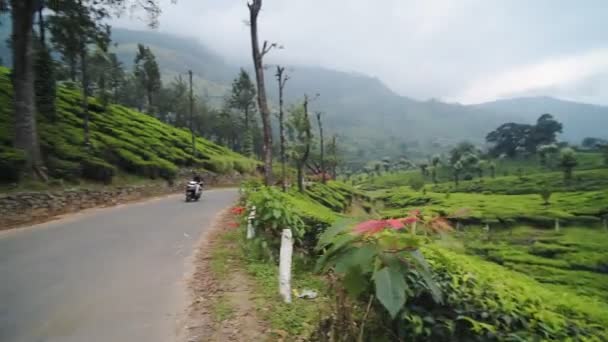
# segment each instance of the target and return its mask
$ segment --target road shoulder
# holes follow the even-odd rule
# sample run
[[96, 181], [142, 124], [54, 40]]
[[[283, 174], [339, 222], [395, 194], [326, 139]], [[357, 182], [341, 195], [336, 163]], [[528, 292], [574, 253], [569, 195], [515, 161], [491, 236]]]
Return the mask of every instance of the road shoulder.
[[234, 217], [227, 208], [218, 214], [212, 226], [201, 238], [198, 248], [194, 255], [192, 275], [189, 282], [190, 302], [183, 330], [179, 333], [181, 341], [193, 342], [198, 341], [263, 341], [268, 339], [268, 325], [257, 316], [253, 293], [253, 286], [246, 272], [231, 255], [240, 248], [235, 237], [235, 226]]

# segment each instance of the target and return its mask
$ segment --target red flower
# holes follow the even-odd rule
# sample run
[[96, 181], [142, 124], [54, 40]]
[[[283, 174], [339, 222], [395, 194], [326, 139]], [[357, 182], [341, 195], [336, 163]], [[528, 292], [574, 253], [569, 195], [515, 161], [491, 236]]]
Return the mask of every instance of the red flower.
[[244, 213], [246, 209], [245, 207], [236, 206], [231, 209], [231, 213], [235, 215], [240, 215]]
[[387, 221], [386, 219], [386, 224], [392, 228], [397, 230], [400, 229], [404, 228], [404, 224], [401, 220], [397, 219], [388, 219]]
[[373, 234], [377, 233], [381, 231], [387, 226], [387, 222], [383, 220], [370, 220], [361, 223], [354, 227], [354, 232], [360, 234]]
[[235, 222], [229, 222], [228, 225], [228, 227], [233, 228], [237, 228], [239, 227], [239, 223]]
[[402, 220], [400, 221], [405, 225], [409, 225], [414, 223], [420, 220], [415, 216], [409, 216], [405, 218], [400, 219]]

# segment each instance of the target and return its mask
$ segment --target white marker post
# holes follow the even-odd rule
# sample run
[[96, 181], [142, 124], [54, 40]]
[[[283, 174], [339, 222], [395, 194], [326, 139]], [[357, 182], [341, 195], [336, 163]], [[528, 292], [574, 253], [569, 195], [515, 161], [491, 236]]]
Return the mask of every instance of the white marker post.
[[558, 232], [560, 231], [560, 223], [559, 219], [555, 219], [555, 231]]
[[284, 302], [291, 303], [291, 269], [293, 246], [293, 241], [291, 229], [283, 229], [281, 243], [280, 252], [279, 275], [279, 290], [280, 294], [283, 298]]
[[250, 213], [248, 217], [247, 224], [247, 239], [253, 239], [255, 236], [255, 230], [252, 223], [255, 218], [256, 214], [256, 208], [257, 207], [253, 206]]

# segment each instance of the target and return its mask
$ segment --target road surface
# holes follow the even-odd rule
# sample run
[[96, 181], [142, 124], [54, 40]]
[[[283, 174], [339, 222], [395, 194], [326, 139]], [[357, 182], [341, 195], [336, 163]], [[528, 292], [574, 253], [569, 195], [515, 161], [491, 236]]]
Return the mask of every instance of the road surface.
[[0, 233], [0, 342], [69, 342], [124, 341], [167, 342], [174, 341], [180, 320], [186, 305], [185, 275], [189, 272], [190, 257], [201, 234], [209, 226], [218, 212], [232, 203], [237, 197], [237, 191], [230, 189], [205, 191], [200, 202], [184, 203], [183, 196], [176, 195], [134, 204], [90, 211], [45, 224]]

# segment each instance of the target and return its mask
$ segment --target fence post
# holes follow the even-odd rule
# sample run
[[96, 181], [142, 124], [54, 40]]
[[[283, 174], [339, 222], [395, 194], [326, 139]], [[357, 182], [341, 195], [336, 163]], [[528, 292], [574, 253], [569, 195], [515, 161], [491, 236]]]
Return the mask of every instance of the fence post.
[[291, 303], [291, 269], [293, 246], [293, 242], [291, 229], [283, 229], [281, 243], [280, 252], [279, 275], [279, 291], [285, 303]]
[[555, 221], [555, 231], [558, 232], [560, 231], [560, 224], [559, 219], [556, 218]]
[[247, 222], [247, 239], [253, 239], [255, 236], [255, 230], [252, 222], [256, 215], [256, 208], [257, 207], [253, 206], [250, 213], [249, 214]]

